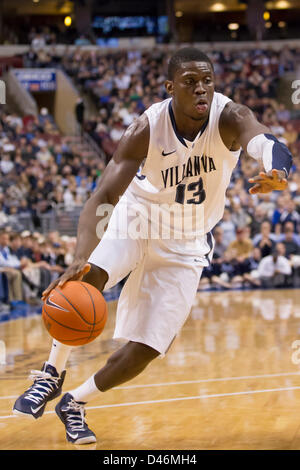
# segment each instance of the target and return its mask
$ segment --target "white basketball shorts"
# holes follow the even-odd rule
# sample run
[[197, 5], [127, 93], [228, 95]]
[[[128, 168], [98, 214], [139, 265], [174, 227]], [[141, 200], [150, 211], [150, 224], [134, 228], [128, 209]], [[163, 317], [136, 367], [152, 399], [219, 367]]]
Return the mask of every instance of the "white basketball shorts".
[[143, 343], [151, 347], [164, 355], [187, 319], [191, 309], [197, 290], [203, 267], [208, 265], [212, 257], [213, 249], [213, 238], [210, 234], [199, 239], [189, 240], [137, 239], [116, 237], [115, 224], [117, 212], [122, 210], [122, 206], [118, 204], [114, 210], [106, 231], [102, 239], [91, 255], [88, 261], [106, 271], [109, 277], [104, 290], [108, 290], [130, 274], [122, 290], [118, 303], [115, 329], [113, 338]]

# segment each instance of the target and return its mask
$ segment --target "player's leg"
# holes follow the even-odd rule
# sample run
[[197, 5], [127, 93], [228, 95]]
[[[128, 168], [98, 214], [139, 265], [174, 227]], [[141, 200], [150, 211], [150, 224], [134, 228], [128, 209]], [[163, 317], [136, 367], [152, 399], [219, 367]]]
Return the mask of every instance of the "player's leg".
[[[165, 354], [185, 321], [190, 311], [197, 289], [202, 270], [201, 266], [195, 265], [194, 258], [188, 257], [184, 260], [182, 254], [178, 257], [170, 252], [170, 259], [166, 260], [163, 253], [155, 253], [149, 252], [137, 269], [132, 272], [123, 289], [118, 304], [116, 328], [114, 338], [128, 338], [128, 343], [113, 354], [108, 360], [105, 366], [80, 386], [64, 395], [56, 407], [56, 411], [66, 428], [67, 440], [74, 443], [81, 443], [94, 442], [96, 438], [94, 434], [88, 427], [84, 419], [84, 404], [100, 396], [98, 392], [104, 392], [139, 375], [146, 367], [154, 359], [160, 354]], [[75, 426], [70, 425], [70, 415]]]
[[[66, 371], [66, 365], [73, 348], [57, 341], [53, 339], [51, 350], [48, 359], [43, 365], [40, 371], [35, 370], [31, 372], [30, 378], [35, 382], [16, 400], [12, 413], [37, 418], [42, 417], [47, 403], [57, 397], [61, 394]], [[82, 279], [86, 282], [90, 283], [101, 291], [107, 286], [111, 287], [116, 284], [128, 274], [133, 269], [139, 261], [142, 255], [142, 251], [138, 240], [115, 240], [109, 238], [109, 232], [107, 232], [107, 236], [103, 238], [92, 254], [89, 260], [91, 267], [90, 272]], [[104, 263], [105, 270], [92, 263], [95, 258], [98, 264]]]
[[[16, 401], [13, 408], [13, 413], [17, 415], [23, 415], [37, 419], [43, 415], [46, 406], [48, 402], [61, 395], [66, 372], [66, 365], [72, 351], [72, 347], [61, 343], [57, 340], [53, 340], [52, 345], [48, 359], [43, 365], [41, 371], [37, 370], [31, 371], [30, 377], [34, 382]], [[107, 281], [108, 277], [107, 273], [103, 270], [96, 266], [92, 265], [89, 274], [84, 280], [102, 291]]]
[[88, 401], [98, 397], [100, 393], [110, 389], [120, 384], [132, 379], [141, 373], [153, 359], [155, 359], [160, 353], [147, 345], [130, 341], [111, 356], [104, 367], [91, 377], [79, 387], [65, 394], [55, 408], [56, 413], [65, 426], [66, 432], [66, 437], [69, 442], [77, 444], [84, 444], [96, 442], [96, 437], [94, 433], [88, 426], [85, 420], [85, 414], [84, 407]]
[[99, 396], [99, 390], [103, 392], [130, 380], [140, 374], [147, 366], [151, 361], [160, 355], [160, 352], [145, 344], [132, 341], [129, 342], [112, 354], [107, 361], [104, 367], [99, 370], [93, 377], [94, 381], [88, 381], [70, 392], [77, 401], [88, 401]]
[[[66, 434], [67, 440], [73, 443], [80, 444], [95, 442], [96, 438], [94, 434], [88, 427], [84, 418], [85, 413], [83, 408], [86, 401], [94, 398], [102, 391], [129, 380], [139, 374], [149, 363], [153, 359], [160, 353], [145, 344], [130, 342], [111, 356], [104, 367], [97, 374], [97, 386], [93, 375], [77, 389], [64, 395], [56, 407], [56, 412], [66, 428]], [[143, 261], [145, 243], [141, 240], [109, 240], [106, 236], [92, 254], [89, 261], [93, 267], [83, 280], [90, 283], [101, 290], [105, 283], [105, 288], [110, 288], [122, 279], [130, 272], [141, 271], [136, 267], [143, 265]], [[99, 273], [103, 269], [107, 274], [104, 281]], [[96, 263], [104, 268], [97, 269]]]
[[108, 360], [105, 366], [95, 374], [94, 378], [97, 389], [103, 392], [130, 380], [140, 374], [147, 366], [151, 361], [160, 355], [158, 351], [145, 344], [130, 341], [125, 345], [114, 353]]
[[[118, 204], [116, 207], [110, 220], [108, 228], [102, 239], [91, 255], [89, 261], [91, 268], [89, 273], [82, 279], [102, 291], [107, 283], [107, 288], [111, 287], [118, 283], [121, 279], [125, 278], [128, 273], [133, 270], [142, 257], [141, 243], [139, 241], [125, 238], [123, 233], [118, 232], [118, 227], [119, 220], [123, 220], [126, 213], [122, 204]], [[49, 357], [40, 371], [32, 371], [31, 377], [34, 382], [16, 401], [14, 405], [13, 412], [31, 417], [37, 418], [43, 415], [47, 402], [60, 395], [65, 376], [66, 363], [73, 348], [57, 341], [53, 341]], [[122, 223], [119, 228], [122, 230]]]

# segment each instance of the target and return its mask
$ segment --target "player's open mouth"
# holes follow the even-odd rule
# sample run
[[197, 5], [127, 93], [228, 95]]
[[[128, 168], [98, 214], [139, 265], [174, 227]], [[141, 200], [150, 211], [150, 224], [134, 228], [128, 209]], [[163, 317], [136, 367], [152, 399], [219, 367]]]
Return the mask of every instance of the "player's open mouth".
[[199, 101], [195, 106], [197, 110], [199, 113], [203, 113], [207, 111], [208, 109], [208, 104], [207, 102], [203, 100], [204, 101]]

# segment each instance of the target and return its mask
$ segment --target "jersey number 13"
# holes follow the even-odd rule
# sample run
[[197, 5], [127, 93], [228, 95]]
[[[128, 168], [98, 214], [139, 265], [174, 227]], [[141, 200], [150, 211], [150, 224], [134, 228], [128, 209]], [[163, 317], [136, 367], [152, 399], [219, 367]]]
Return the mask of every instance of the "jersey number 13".
[[187, 204], [199, 204], [203, 203], [206, 197], [206, 194], [204, 189], [203, 188], [203, 181], [201, 177], [200, 177], [198, 181], [187, 184], [180, 184], [177, 186], [175, 200], [177, 203], [184, 204], [185, 196], [186, 191], [191, 192], [191, 198], [186, 201]]

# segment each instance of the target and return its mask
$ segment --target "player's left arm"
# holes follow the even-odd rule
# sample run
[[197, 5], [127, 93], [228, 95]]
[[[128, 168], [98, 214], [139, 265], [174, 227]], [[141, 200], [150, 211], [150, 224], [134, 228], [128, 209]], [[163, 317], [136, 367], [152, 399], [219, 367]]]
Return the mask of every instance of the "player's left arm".
[[262, 160], [265, 170], [257, 175], [249, 179], [249, 182], [254, 184], [249, 191], [251, 194], [262, 193], [267, 193], [276, 190], [284, 190], [287, 186], [287, 179], [292, 163], [292, 156], [287, 146], [279, 141], [271, 132], [269, 128], [258, 122], [253, 112], [246, 106], [230, 102], [225, 107], [221, 115], [219, 128], [221, 136], [225, 144], [229, 149], [242, 147], [247, 154], [257, 160]]

